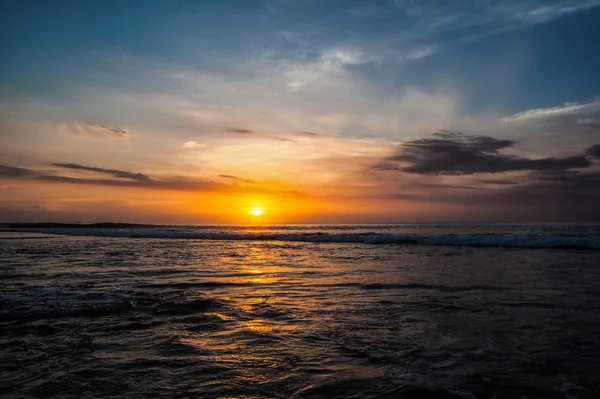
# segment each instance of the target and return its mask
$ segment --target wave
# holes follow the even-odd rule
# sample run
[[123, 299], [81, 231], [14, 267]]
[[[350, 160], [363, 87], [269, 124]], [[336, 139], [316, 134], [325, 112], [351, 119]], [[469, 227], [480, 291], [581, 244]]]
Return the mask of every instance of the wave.
[[276, 241], [326, 243], [388, 244], [485, 247], [532, 248], [579, 249], [600, 250], [600, 235], [578, 236], [548, 235], [505, 235], [483, 234], [460, 234], [426, 235], [380, 233], [372, 232], [348, 233], [306, 232], [266, 232], [230, 231], [204, 231], [196, 229], [186, 229], [129, 228], [125, 229], [113, 228], [28, 228], [24, 229], [5, 228], [0, 230], [4, 232], [12, 232], [16, 231], [59, 235], [101, 237], [138, 238], [214, 240]]

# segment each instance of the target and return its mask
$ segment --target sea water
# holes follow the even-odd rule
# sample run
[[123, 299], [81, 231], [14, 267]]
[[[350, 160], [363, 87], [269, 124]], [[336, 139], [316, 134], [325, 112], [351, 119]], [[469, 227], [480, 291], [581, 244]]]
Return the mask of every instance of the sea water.
[[110, 224], [95, 226], [4, 226], [0, 235], [0, 393], [3, 398], [52, 397], [95, 398], [100, 397], [309, 398], [597, 398], [600, 391], [600, 225], [517, 225], [495, 224], [213, 226], [151, 226]]

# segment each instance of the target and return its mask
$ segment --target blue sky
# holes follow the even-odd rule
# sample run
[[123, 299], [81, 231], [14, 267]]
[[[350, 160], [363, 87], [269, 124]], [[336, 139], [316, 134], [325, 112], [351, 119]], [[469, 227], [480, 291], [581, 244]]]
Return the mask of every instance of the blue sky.
[[[485, 202], [475, 190], [488, 190], [498, 198], [521, 195], [519, 188], [548, 184], [544, 163], [510, 163], [509, 171], [487, 167], [471, 169], [457, 162], [423, 177], [413, 175], [433, 152], [420, 153], [421, 158], [406, 158], [412, 143], [439, 137], [461, 153], [474, 142], [463, 138], [485, 136], [514, 143], [497, 149], [476, 147], [488, 155], [475, 157], [482, 162], [498, 162], [488, 156], [498, 153], [522, 159], [564, 159], [585, 154], [590, 164], [565, 162], [558, 177], [554, 168], [553, 185], [569, 176], [588, 181], [582, 199], [595, 189], [596, 163], [588, 150], [600, 141], [600, 54], [596, 49], [600, 31], [600, 0], [448, 1], [384, 0], [132, 1], [5, 1], [2, 7], [0, 48], [4, 61], [0, 66], [0, 136], [5, 144], [0, 154], [1, 165], [57, 174], [56, 164], [71, 163], [95, 168], [157, 174], [164, 179], [182, 178], [233, 184], [224, 175], [261, 183], [263, 187], [302, 192], [306, 195], [365, 199], [403, 200], [432, 197], [427, 188], [414, 182], [429, 179], [430, 190], [452, 190], [448, 206]], [[0, 197], [14, 205], [18, 202], [12, 189], [2, 189]], [[449, 130], [462, 136], [435, 136]], [[548, 213], [556, 212], [560, 204], [550, 203]], [[32, 206], [46, 206], [30, 198], [25, 201]], [[513, 179], [514, 186], [497, 182]], [[470, 194], [459, 188], [472, 187]], [[7, 180], [16, 177], [5, 171]]]
[[[236, 75], [236, 60], [266, 56], [275, 59], [315, 60], [330, 48], [343, 48], [362, 53], [364, 57], [353, 67], [368, 78], [397, 86], [415, 85], [431, 91], [443, 83], [460, 86], [468, 106], [503, 106], [509, 111], [553, 105], [565, 101], [586, 101], [595, 96], [600, 79], [595, 71], [600, 62], [600, 56], [596, 50], [596, 38], [600, 36], [600, 10], [595, 1], [515, 1], [507, 2], [365, 1], [189, 1], [122, 2], [30, 1], [6, 2], [3, 18], [3, 53], [11, 55], [2, 66], [3, 84], [11, 87], [10, 94], [44, 95], [46, 85], [51, 90], [54, 81], [85, 79], [102, 67], [93, 59], [96, 52], [119, 53], [196, 68], [227, 70]], [[506, 74], [507, 63], [514, 75], [509, 83], [492, 75]], [[498, 98], [493, 94], [509, 90]]]

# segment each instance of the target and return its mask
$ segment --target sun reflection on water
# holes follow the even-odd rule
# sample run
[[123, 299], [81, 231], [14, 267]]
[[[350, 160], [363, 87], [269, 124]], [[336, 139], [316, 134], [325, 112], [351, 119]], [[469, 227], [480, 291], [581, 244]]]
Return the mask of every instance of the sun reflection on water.
[[[234, 246], [227, 256], [220, 257], [221, 265], [228, 270], [226, 276], [212, 277], [212, 280], [229, 284], [226, 295], [219, 298], [228, 303], [231, 308], [211, 315], [227, 324], [227, 328], [210, 334], [200, 332], [201, 336], [192, 334], [185, 338], [185, 342], [207, 351], [207, 360], [228, 368], [237, 370], [241, 373], [229, 381], [233, 384], [265, 384], [272, 380], [271, 371], [265, 373], [265, 370], [286, 369], [293, 369], [295, 356], [299, 350], [287, 347], [286, 341], [280, 338], [294, 336], [297, 326], [290, 320], [286, 311], [280, 306], [286, 297], [273, 291], [275, 286], [294, 270], [290, 264], [283, 266], [281, 251], [278, 246], [274, 248], [249, 245]], [[269, 354], [269, 350], [273, 351], [275, 346], [279, 349]]]

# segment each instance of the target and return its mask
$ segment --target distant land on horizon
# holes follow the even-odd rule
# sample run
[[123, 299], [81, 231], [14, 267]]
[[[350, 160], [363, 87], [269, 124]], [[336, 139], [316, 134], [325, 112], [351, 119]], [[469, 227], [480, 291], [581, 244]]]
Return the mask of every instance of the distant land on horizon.
[[600, 222], [591, 221], [579, 222], [516, 222], [494, 221], [440, 221], [438, 222], [399, 222], [377, 223], [283, 223], [261, 224], [173, 224], [135, 223], [113, 222], [83, 223], [40, 222], [12, 222], [4, 223], [0, 222], [0, 228], [18, 229], [37, 228], [60, 228], [71, 229], [82, 228], [105, 229], [152, 228], [167, 226], [190, 227], [224, 227], [228, 226], [247, 227], [261, 227], [294, 225], [303, 226], [327, 226], [362, 225], [367, 226], [372, 225], [376, 226], [419, 225], [484, 225], [488, 224], [493, 225], [593, 225], [600, 224]]

